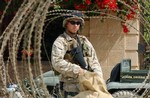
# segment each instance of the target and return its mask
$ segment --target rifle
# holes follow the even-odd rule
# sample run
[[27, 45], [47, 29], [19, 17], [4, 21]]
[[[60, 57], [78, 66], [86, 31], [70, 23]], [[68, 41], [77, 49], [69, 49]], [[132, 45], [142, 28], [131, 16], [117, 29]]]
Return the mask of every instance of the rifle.
[[88, 67], [84, 59], [82, 50], [80, 46], [76, 47], [71, 50], [72, 57], [73, 55], [73, 60], [78, 64], [79, 64], [80, 67], [84, 69], [88, 69]]
[[70, 51], [72, 56], [73, 56], [73, 60], [78, 64], [79, 64], [80, 67], [84, 69], [88, 70], [88, 66], [85, 61], [83, 55], [82, 46], [79, 38], [77, 35], [77, 41], [79, 44], [79, 45], [75, 47]]

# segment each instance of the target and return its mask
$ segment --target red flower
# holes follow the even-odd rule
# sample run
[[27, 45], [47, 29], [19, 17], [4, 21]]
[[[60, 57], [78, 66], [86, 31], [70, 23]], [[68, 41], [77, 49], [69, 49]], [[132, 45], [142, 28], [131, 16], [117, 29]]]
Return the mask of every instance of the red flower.
[[112, 0], [114, 1], [109, 4], [109, 9], [115, 10], [119, 8], [118, 7], [116, 3], [116, 0]]
[[86, 10], [86, 4], [76, 4], [75, 2], [74, 7], [76, 10]]
[[96, 0], [95, 3], [99, 6], [97, 7], [101, 8], [101, 2], [103, 1], [99, 0]]
[[132, 14], [136, 14], [136, 12], [135, 12], [138, 8], [138, 6], [137, 5], [133, 5], [131, 11], [130, 9], [131, 13]]
[[136, 13], [135, 10], [137, 9], [134, 8], [132, 9], [131, 9], [129, 13], [127, 15], [127, 19], [131, 20], [131, 19], [135, 18]]
[[112, 10], [117, 9], [118, 9], [117, 3], [116, 2], [118, 1], [114, 0], [104, 0], [102, 3], [101, 7], [103, 8], [108, 7], [110, 9], [114, 9]]
[[128, 27], [124, 24], [122, 24], [123, 29], [124, 33], [128, 33], [129, 31]]
[[23, 55], [24, 54], [27, 56], [32, 56], [33, 52], [33, 51], [32, 47], [30, 50], [23, 50], [21, 51]]
[[90, 5], [91, 3], [91, 1], [89, 0], [85, 0], [85, 4]]
[[99, 0], [95, 0], [95, 2], [98, 6], [100, 9], [101, 5], [101, 2]]
[[134, 18], [134, 15], [132, 13], [128, 13], [127, 15], [127, 19], [130, 20]]

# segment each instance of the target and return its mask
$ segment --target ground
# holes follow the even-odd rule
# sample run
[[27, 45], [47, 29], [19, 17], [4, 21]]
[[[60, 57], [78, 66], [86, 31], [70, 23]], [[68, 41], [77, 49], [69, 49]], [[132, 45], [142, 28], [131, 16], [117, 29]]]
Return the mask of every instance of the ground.
[[[27, 67], [27, 65], [23, 65], [21, 61], [18, 61], [18, 63], [16, 67], [17, 72], [19, 77], [18, 77], [21, 82], [26, 78], [29, 78], [29, 73]], [[5, 71], [9, 72], [8, 73], [6, 78], [7, 80], [7, 86], [8, 86], [12, 83], [17, 83], [15, 77], [16, 79], [16, 75], [13, 68], [15, 68], [11, 65], [8, 65], [8, 68], [7, 66]], [[42, 69], [43, 73], [47, 71], [51, 70], [51, 68], [48, 62], [49, 61], [42, 61]], [[33, 63], [31, 66], [33, 75], [33, 78], [37, 77], [39, 75], [39, 71], [38, 68], [39, 70], [38, 66], [35, 65], [34, 67]], [[0, 88], [2, 86], [2, 82], [0, 82]], [[0, 97], [1, 95], [2, 91], [1, 93], [0, 91]]]

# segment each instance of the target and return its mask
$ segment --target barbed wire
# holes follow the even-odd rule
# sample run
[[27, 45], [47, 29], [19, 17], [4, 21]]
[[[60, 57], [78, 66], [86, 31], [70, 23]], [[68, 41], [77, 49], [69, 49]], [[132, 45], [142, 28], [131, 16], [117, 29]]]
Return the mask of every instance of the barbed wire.
[[[41, 57], [40, 52], [41, 54], [42, 36], [44, 39], [44, 33], [46, 30], [49, 24], [59, 18], [68, 15], [72, 12], [76, 11], [78, 10], [67, 10], [63, 9], [59, 10], [52, 10], [48, 11], [48, 7], [51, 1], [52, 0], [24, 0], [22, 4], [13, 19], [4, 31], [0, 37], [0, 41], [2, 42], [0, 50], [0, 78], [1, 76], [0, 82], [2, 82], [2, 85], [0, 85], [1, 86], [4, 97], [8, 98], [9, 94], [7, 91], [7, 79], [9, 79], [9, 84], [13, 83], [8, 74], [8, 69], [5, 67], [9, 67], [8, 63], [11, 63], [15, 76], [14, 77], [16, 82], [19, 86], [19, 89], [23, 97], [28, 98], [36, 98], [38, 94], [39, 98], [49, 98], [49, 94], [43, 81], [43, 77], [41, 77], [42, 81], [42, 85], [39, 89], [36, 83], [35, 84], [34, 77], [32, 72], [31, 63], [31, 58], [30, 56], [24, 57], [27, 61], [27, 63], [23, 63], [26, 65], [28, 72], [28, 78], [30, 86], [29, 90], [32, 90], [30, 91], [26, 90], [23, 85], [24, 85], [20, 79], [20, 75], [18, 72], [17, 65], [17, 54], [22, 41], [23, 39], [23, 43], [22, 48], [25, 49], [30, 50], [31, 46], [33, 46], [34, 52], [34, 64], [38, 69], [39, 73], [35, 73], [38, 75], [39, 74], [43, 74], [42, 66], [41, 61]], [[94, 10], [92, 11], [81, 11], [83, 12], [85, 16], [82, 18], [90, 18], [111, 19], [118, 20], [124, 22], [126, 21], [110, 13], [105, 13], [105, 11], [99, 10]], [[148, 32], [150, 30], [149, 23], [143, 16], [138, 13], [137, 12], [138, 16], [135, 18], [141, 21], [139, 22], [145, 26]], [[149, 71], [146, 78], [143, 82], [141, 87], [138, 87], [132, 92], [136, 94], [146, 85], [148, 78], [149, 80], [150, 71]], [[148, 45], [149, 45], [149, 43], [144, 36], [143, 33], [129, 23], [127, 23], [130, 27], [137, 31], [141, 35]], [[3, 54], [7, 48], [8, 45], [9, 50], [9, 54], [7, 63], [5, 63], [3, 58], [4, 58]], [[150, 88], [146, 89], [145, 90], [141, 96], [142, 97], [149, 95], [149, 89]], [[48, 57], [48, 54], [45, 45], [45, 43], [43, 42], [45, 50], [47, 57]], [[96, 14], [106, 14], [106, 16], [99, 16]], [[93, 13], [93, 16], [88, 16], [86, 15], [90, 13]], [[10, 2], [9, 2], [5, 10], [9, 7]], [[4, 16], [0, 19], [0, 23], [1, 23]], [[45, 18], [49, 16], [53, 16], [50, 18]], [[46, 26], [44, 28], [45, 22], [47, 22]], [[34, 42], [31, 41], [32, 38], [34, 38]], [[129, 4], [126, 6], [130, 8]], [[50, 59], [48, 59], [48, 60], [50, 64]], [[125, 3], [120, 1], [120, 2], [124, 4]], [[42, 92], [42, 94], [40, 90], [44, 91]], [[122, 10], [117, 10], [120, 11], [124, 11]]]

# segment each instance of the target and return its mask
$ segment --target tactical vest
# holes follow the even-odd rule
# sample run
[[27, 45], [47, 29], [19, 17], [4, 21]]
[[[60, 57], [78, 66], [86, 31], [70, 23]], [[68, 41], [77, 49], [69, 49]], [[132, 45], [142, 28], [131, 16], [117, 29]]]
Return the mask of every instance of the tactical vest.
[[87, 56], [87, 52], [84, 45], [84, 39], [83, 39], [78, 36], [76, 36], [76, 39], [77, 45], [74, 45], [73, 41], [69, 41], [67, 40], [65, 35], [64, 34], [60, 35], [65, 39], [68, 45], [68, 49], [64, 57], [64, 59], [69, 61], [70, 62], [78, 65], [82, 68], [88, 70], [92, 71], [90, 70], [92, 69], [90, 69], [88, 64], [85, 62], [84, 57]]

